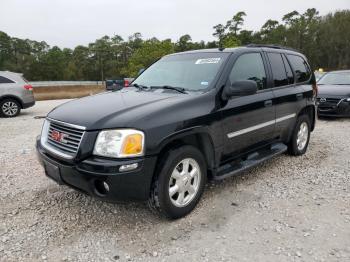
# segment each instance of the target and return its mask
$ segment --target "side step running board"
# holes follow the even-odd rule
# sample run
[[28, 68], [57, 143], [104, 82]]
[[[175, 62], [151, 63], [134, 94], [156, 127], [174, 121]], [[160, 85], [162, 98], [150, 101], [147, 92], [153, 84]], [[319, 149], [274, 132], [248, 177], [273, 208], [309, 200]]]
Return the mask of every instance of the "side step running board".
[[256, 166], [265, 161], [283, 153], [287, 150], [287, 146], [282, 143], [275, 143], [268, 147], [257, 151], [248, 155], [242, 159], [237, 159], [237, 160], [219, 167], [216, 174], [213, 178], [215, 180], [221, 180], [235, 175], [243, 171], [247, 170]]

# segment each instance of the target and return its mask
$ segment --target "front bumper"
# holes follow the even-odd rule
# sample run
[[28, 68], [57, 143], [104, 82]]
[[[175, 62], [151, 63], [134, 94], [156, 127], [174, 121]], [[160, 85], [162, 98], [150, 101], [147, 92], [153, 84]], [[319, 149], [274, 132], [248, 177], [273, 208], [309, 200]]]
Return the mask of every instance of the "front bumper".
[[319, 104], [317, 110], [318, 115], [320, 116], [339, 117], [350, 117], [350, 102], [348, 102], [344, 100], [345, 101], [341, 101], [335, 105], [329, 106], [323, 106], [322, 103]]
[[[54, 157], [41, 146], [39, 138], [37, 139], [36, 146], [39, 161], [44, 168], [46, 175], [58, 183], [69, 186], [84, 193], [100, 199], [113, 202], [120, 200], [147, 200], [149, 196], [151, 184], [157, 158], [155, 157], [146, 157], [133, 160], [114, 160], [92, 156], [82, 161], [75, 163], [64, 162]], [[119, 172], [119, 166], [132, 163], [138, 163], [137, 169], [127, 172]], [[102, 183], [107, 183], [109, 191], [101, 193], [100, 187]], [[49, 169], [56, 169], [56, 176], [49, 175]]]

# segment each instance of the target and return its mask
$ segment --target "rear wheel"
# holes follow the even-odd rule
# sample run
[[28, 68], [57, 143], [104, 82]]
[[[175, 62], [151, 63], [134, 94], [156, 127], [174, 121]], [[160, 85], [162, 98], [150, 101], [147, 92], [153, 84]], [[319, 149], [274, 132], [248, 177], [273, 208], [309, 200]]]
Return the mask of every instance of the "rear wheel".
[[297, 120], [297, 122], [294, 130], [292, 136], [291, 140], [288, 147], [288, 150], [291, 155], [301, 155], [305, 153], [308, 147], [310, 136], [310, 126], [311, 128], [309, 116], [305, 115], [301, 115]]
[[182, 217], [186, 215], [194, 209], [198, 202], [203, 192], [207, 177], [206, 170], [206, 163], [203, 156], [199, 150], [192, 146], [183, 146], [183, 147], [169, 151], [161, 165], [160, 171], [153, 184], [149, 201], [150, 206], [166, 217], [174, 219]]
[[0, 115], [4, 117], [14, 117], [18, 116], [21, 110], [21, 107], [19, 103], [15, 100], [10, 98], [6, 98], [0, 102]]

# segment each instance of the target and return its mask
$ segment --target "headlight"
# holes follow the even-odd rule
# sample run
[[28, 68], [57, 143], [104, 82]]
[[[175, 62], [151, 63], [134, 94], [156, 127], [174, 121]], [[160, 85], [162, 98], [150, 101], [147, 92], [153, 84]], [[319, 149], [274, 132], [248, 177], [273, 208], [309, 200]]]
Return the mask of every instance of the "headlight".
[[141, 156], [144, 154], [144, 133], [140, 131], [131, 129], [120, 129], [118, 130], [109, 130], [101, 131], [98, 135], [97, 139], [95, 143], [93, 154], [96, 155], [117, 158], [121, 158]]
[[48, 120], [45, 119], [42, 127], [41, 137], [40, 139], [41, 145], [45, 145], [47, 141], [49, 129], [50, 124]]
[[346, 101], [349, 102], [350, 102], [350, 98], [347, 98]]

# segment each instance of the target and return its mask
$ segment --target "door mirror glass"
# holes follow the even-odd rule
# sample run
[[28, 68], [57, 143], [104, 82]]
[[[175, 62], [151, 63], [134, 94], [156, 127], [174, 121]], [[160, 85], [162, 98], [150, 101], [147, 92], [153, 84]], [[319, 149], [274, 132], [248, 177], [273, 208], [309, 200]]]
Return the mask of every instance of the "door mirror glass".
[[223, 99], [226, 100], [230, 99], [231, 97], [238, 96], [244, 96], [256, 94], [258, 89], [258, 86], [256, 82], [252, 80], [243, 80], [239, 81], [233, 82], [231, 86], [228, 85], [224, 88], [222, 96]]

